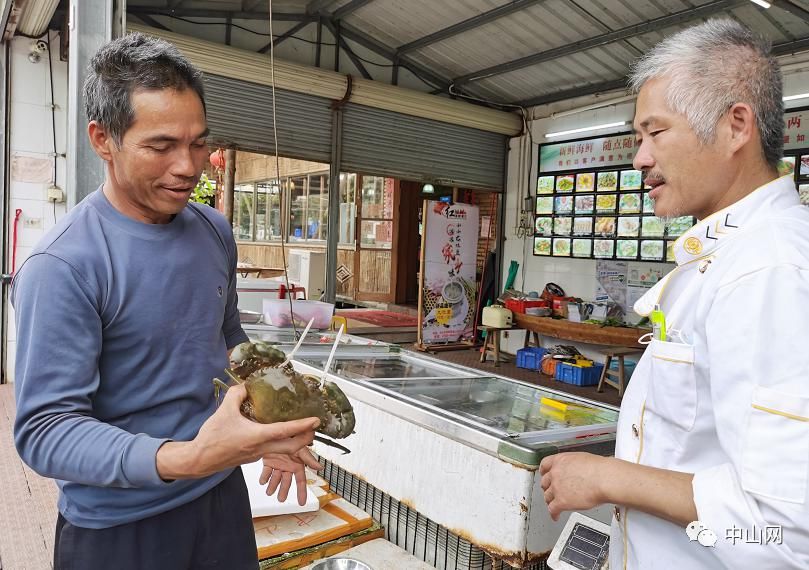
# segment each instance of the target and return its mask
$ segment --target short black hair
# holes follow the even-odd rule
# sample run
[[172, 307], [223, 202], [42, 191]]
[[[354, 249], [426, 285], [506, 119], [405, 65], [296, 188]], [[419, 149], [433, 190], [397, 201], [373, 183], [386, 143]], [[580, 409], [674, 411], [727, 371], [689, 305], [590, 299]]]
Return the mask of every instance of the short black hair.
[[100, 48], [90, 61], [87, 78], [83, 86], [84, 106], [88, 119], [99, 123], [111, 136], [118, 146], [135, 118], [130, 99], [133, 92], [139, 90], [159, 90], [169, 88], [177, 90], [191, 89], [197, 93], [205, 110], [203, 74], [186, 59], [175, 46], [164, 40], [139, 33], [131, 33], [112, 41]]

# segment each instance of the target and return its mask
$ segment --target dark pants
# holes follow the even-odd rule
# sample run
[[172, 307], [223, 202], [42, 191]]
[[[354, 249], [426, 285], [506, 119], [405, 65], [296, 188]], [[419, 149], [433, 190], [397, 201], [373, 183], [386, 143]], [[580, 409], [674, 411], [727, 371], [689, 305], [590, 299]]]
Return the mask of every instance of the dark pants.
[[196, 500], [167, 512], [145, 519], [105, 529], [89, 529], [73, 526], [60, 515], [57, 521], [54, 554], [54, 570], [181, 570], [190, 569], [256, 570], [258, 566], [257, 551], [248, 495], [241, 470], [237, 468], [228, 478]]

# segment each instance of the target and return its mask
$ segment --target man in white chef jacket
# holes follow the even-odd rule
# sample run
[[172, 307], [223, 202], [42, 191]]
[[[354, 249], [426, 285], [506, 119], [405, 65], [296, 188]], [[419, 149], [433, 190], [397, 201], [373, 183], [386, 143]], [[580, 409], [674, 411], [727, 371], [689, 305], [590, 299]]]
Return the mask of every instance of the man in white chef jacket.
[[779, 178], [776, 167], [782, 154], [784, 130], [781, 74], [767, 44], [733, 20], [712, 20], [667, 38], [632, 68], [631, 84], [638, 93], [634, 126], [639, 144], [633, 165], [644, 172], [659, 217], [694, 216], [700, 221], [674, 244], [677, 267], [634, 305], [639, 314], [649, 314], [657, 303], [666, 315], [668, 338], [652, 340], [636, 369], [621, 406], [615, 459], [575, 452], [548, 457], [541, 463], [542, 485], [552, 518], [564, 511], [588, 509], [601, 504], [615, 504], [610, 551], [610, 569], [733, 568], [779, 569], [809, 568], [809, 208], [801, 205], [791, 175]]

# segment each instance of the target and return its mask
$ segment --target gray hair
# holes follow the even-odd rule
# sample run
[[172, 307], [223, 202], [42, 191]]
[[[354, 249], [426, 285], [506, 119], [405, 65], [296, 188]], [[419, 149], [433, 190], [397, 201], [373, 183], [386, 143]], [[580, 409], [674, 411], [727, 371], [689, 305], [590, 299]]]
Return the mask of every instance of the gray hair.
[[88, 119], [99, 123], [111, 136], [118, 146], [134, 119], [134, 111], [131, 104], [131, 94], [138, 90], [159, 90], [168, 88], [178, 90], [191, 89], [197, 93], [205, 110], [202, 73], [189, 62], [175, 46], [163, 40], [138, 33], [132, 33], [112, 41], [101, 48], [92, 58], [88, 67], [88, 76], [83, 86], [84, 106]]
[[784, 111], [782, 96], [782, 79], [779, 65], [771, 53], [770, 43], [734, 20], [726, 19], [712, 19], [666, 38], [632, 66], [630, 77], [630, 87], [636, 94], [647, 80], [664, 76], [671, 80], [666, 96], [668, 105], [671, 110], [684, 116], [703, 144], [714, 142], [718, 122], [734, 103], [749, 104], [754, 112], [765, 161], [774, 168], [782, 156], [783, 149]]

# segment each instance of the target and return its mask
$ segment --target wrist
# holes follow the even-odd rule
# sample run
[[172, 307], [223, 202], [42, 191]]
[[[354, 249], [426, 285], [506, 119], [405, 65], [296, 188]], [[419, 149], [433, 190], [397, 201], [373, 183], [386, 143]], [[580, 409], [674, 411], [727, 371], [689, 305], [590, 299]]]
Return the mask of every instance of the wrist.
[[206, 474], [199, 471], [199, 455], [192, 442], [182, 442], [168, 441], [158, 449], [156, 456], [156, 466], [158, 474], [164, 481], [170, 481], [180, 479], [190, 479], [205, 476]]
[[625, 462], [614, 457], [603, 457], [603, 463], [600, 469], [600, 475], [597, 480], [597, 491], [601, 504], [607, 503], [622, 505], [624, 502], [621, 490], [627, 476], [623, 469]]

